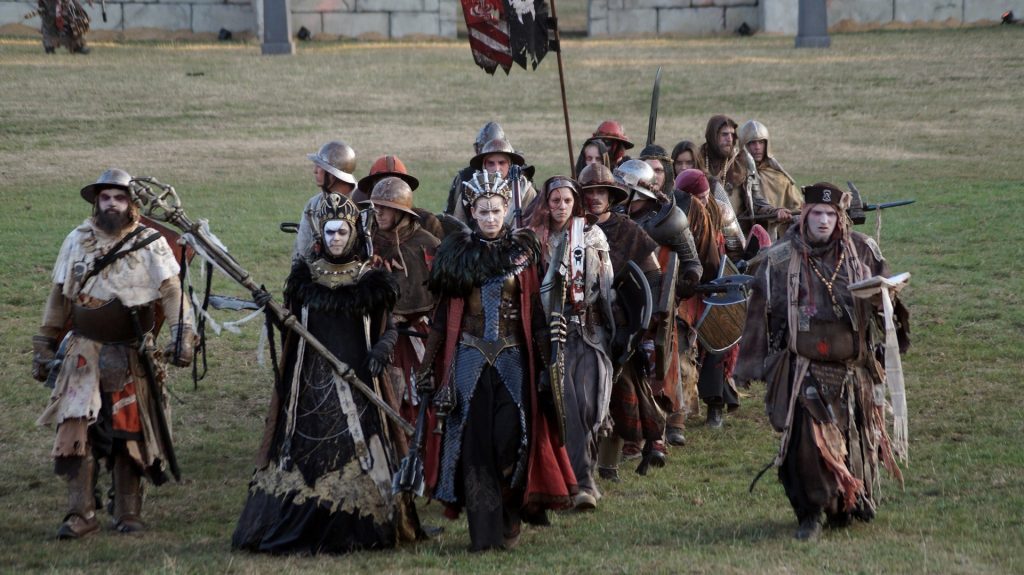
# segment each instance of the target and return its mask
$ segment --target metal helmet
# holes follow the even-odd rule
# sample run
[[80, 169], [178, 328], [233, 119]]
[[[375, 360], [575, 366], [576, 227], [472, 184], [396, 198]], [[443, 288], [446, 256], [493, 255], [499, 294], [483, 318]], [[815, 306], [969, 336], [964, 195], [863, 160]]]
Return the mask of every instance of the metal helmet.
[[314, 154], [307, 154], [307, 158], [327, 172], [342, 181], [354, 185], [358, 184], [353, 174], [356, 168], [356, 155], [354, 150], [344, 142], [338, 141], [332, 141], [325, 144]]
[[621, 142], [624, 149], [632, 149], [634, 145], [625, 134], [622, 125], [617, 121], [611, 120], [607, 120], [600, 123], [593, 135], [604, 140], [615, 140]]
[[357, 228], [357, 222], [359, 215], [359, 210], [355, 203], [345, 196], [337, 193], [323, 195], [313, 211], [313, 216], [317, 224], [317, 233], [322, 236], [324, 225], [331, 220], [342, 220], [348, 223], [352, 228], [352, 232], [356, 234]]
[[359, 180], [358, 184], [358, 188], [367, 194], [371, 193], [377, 183], [383, 179], [390, 176], [396, 177], [407, 183], [412, 191], [416, 190], [419, 184], [418, 179], [410, 175], [405, 165], [397, 156], [391, 155], [386, 155], [378, 158], [374, 161], [367, 176]]
[[658, 200], [657, 195], [655, 193], [655, 181], [656, 175], [653, 168], [645, 161], [641, 160], [632, 159], [624, 162], [614, 169], [613, 174], [616, 180], [622, 185], [631, 190], [645, 199]]
[[495, 139], [506, 139], [503, 129], [497, 122], [489, 121], [479, 131], [474, 142], [474, 153], [479, 154], [482, 150], [484, 145], [489, 142]]
[[133, 178], [125, 171], [114, 167], [103, 172], [99, 177], [95, 183], [86, 186], [81, 189], [80, 193], [83, 199], [90, 203], [95, 203], [97, 194], [104, 189], [115, 188], [131, 193], [130, 183]]
[[741, 145], [745, 147], [749, 142], [759, 140], [769, 140], [769, 133], [767, 129], [763, 124], [756, 120], [749, 120], [738, 129], [738, 138]]
[[589, 189], [608, 189], [610, 204], [614, 205], [627, 199], [629, 194], [625, 187], [617, 181], [610, 169], [602, 164], [595, 163], [585, 167], [579, 175], [579, 182], [580, 186], [584, 192]]
[[373, 188], [369, 202], [376, 206], [382, 206], [392, 208], [417, 218], [418, 214], [413, 209], [413, 191], [410, 185], [398, 177], [388, 176], [377, 182]]
[[523, 156], [517, 153], [508, 141], [503, 138], [496, 138], [487, 142], [482, 148], [479, 153], [470, 160], [470, 166], [477, 170], [482, 170], [484, 161], [486, 156], [497, 153], [500, 153], [508, 155], [512, 164], [523, 166], [525, 162]]

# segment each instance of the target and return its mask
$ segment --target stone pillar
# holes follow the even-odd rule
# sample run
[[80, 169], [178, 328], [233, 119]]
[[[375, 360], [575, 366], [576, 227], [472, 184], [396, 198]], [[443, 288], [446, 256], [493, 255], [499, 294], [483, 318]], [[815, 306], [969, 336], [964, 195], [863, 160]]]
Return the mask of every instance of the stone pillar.
[[795, 48], [826, 48], [830, 46], [830, 38], [828, 34], [828, 17], [826, 0], [799, 0], [798, 25], [798, 31], [795, 41]]
[[262, 0], [264, 7], [263, 13], [264, 23], [264, 36], [261, 47], [263, 55], [286, 54], [294, 54], [295, 46], [291, 36], [291, 13], [289, 0]]

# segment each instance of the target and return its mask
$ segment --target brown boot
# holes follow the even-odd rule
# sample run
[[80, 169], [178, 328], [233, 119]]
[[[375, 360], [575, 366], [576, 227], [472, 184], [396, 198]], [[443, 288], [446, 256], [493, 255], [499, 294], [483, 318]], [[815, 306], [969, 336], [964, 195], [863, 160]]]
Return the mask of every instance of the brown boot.
[[99, 530], [100, 526], [95, 514], [94, 473], [96, 463], [94, 457], [90, 454], [83, 457], [67, 458], [68, 480], [68, 511], [56, 534], [58, 539], [77, 539], [85, 537]]
[[141, 519], [141, 511], [143, 495], [142, 478], [130, 457], [124, 454], [119, 454], [114, 457], [113, 480], [114, 489], [113, 510], [113, 525], [115, 530], [127, 534], [141, 532], [145, 527]]

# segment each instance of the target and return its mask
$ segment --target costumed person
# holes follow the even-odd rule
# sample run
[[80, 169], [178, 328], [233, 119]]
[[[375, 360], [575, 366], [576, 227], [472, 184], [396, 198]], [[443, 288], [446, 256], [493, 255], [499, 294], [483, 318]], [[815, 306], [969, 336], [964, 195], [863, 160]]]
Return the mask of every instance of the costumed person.
[[651, 144], [643, 149], [639, 155], [639, 159], [649, 164], [655, 173], [654, 189], [659, 191], [665, 196], [670, 198], [673, 194], [674, 188], [675, 172], [673, 167], [673, 163], [664, 148], [656, 144]]
[[90, 18], [78, 0], [38, 0], [38, 7], [37, 12], [41, 21], [42, 42], [46, 53], [53, 54], [59, 46], [64, 46], [71, 54], [88, 54], [90, 49], [86, 44], [84, 36], [90, 29]]
[[550, 339], [539, 295], [538, 267], [541, 246], [531, 229], [510, 230], [505, 223], [511, 195], [510, 183], [498, 173], [480, 171], [461, 186], [477, 229], [450, 233], [440, 245], [427, 285], [439, 298], [424, 364], [434, 367], [417, 378], [426, 393], [434, 392], [431, 426], [444, 421], [428, 439], [425, 467], [426, 484], [433, 497], [446, 505], [446, 516], [454, 519], [465, 508], [472, 551], [513, 547], [518, 541], [522, 520], [532, 524], [547, 524], [545, 509], [569, 507], [577, 486], [565, 448], [557, 446], [558, 432], [546, 417], [541, 392], [550, 394], [551, 384], [540, 380], [547, 371]]
[[754, 162], [745, 149], [737, 145], [737, 123], [728, 117], [723, 115], [715, 115], [709, 119], [705, 134], [706, 142], [700, 147], [700, 155], [707, 176], [714, 182], [721, 184], [734, 212], [739, 219], [741, 228], [744, 234], [749, 233], [754, 222], [745, 218], [749, 216], [770, 216], [781, 223], [788, 222], [792, 217], [789, 211], [770, 205], [761, 192], [761, 185]]
[[594, 509], [602, 495], [595, 480], [597, 460], [597, 439], [600, 428], [607, 423], [613, 370], [609, 349], [614, 328], [611, 304], [612, 271], [607, 240], [600, 228], [586, 220], [581, 191], [576, 180], [563, 176], [554, 176], [543, 183], [541, 202], [527, 224], [537, 235], [541, 243], [541, 254], [546, 271], [541, 290], [546, 316], [551, 317], [552, 310], [560, 314], [566, 326], [566, 340], [560, 343], [560, 350], [566, 424], [566, 447], [579, 490], [573, 501], [576, 510]]
[[[683, 300], [692, 296], [694, 288], [700, 281], [703, 271], [687, 216], [676, 204], [673, 192], [663, 193], [658, 182], [658, 175], [649, 161], [628, 160], [613, 171], [617, 181], [630, 190], [629, 215], [658, 245], [656, 254], [663, 273], [659, 294], [673, 293], [674, 297], [660, 297], [655, 305], [651, 328], [644, 339], [648, 350], [649, 380], [654, 396], [666, 413], [674, 414], [682, 411], [684, 398], [683, 377], [688, 366], [681, 363], [681, 354], [688, 346], [688, 340], [680, 340], [680, 330], [677, 326], [677, 308]], [[686, 444], [680, 425], [666, 430], [668, 443], [679, 446]], [[659, 453], [667, 453], [660, 439], [654, 446]], [[669, 265], [674, 258], [676, 265]]]
[[[368, 175], [359, 180], [356, 189], [348, 196], [358, 205], [368, 200], [375, 187], [376, 183], [387, 177], [396, 177], [408, 184], [411, 191], [415, 191], [420, 186], [417, 178], [409, 174], [401, 159], [393, 155], [386, 155], [378, 158], [372, 164]], [[420, 207], [412, 206], [411, 208], [418, 218], [418, 226], [439, 239], [443, 238], [444, 232], [441, 222], [433, 213]]]
[[[788, 210], [798, 210], [803, 198], [795, 181], [771, 153], [769, 132], [763, 124], [755, 120], [750, 120], [740, 127], [738, 134], [740, 144], [750, 155], [754, 161], [761, 184], [761, 193], [771, 205]], [[789, 227], [789, 223], [770, 223], [766, 227], [771, 238], [781, 237]]]
[[323, 198], [332, 193], [348, 196], [356, 189], [357, 181], [354, 175], [356, 167], [356, 153], [350, 146], [341, 141], [330, 141], [321, 146], [317, 153], [307, 154], [307, 158], [313, 163], [313, 174], [315, 182], [320, 191], [308, 200], [301, 214], [292, 256], [292, 264], [304, 260], [308, 261], [314, 256], [313, 249], [321, 240], [313, 214]]
[[[56, 474], [68, 480], [68, 511], [56, 534], [60, 539], [78, 539], [100, 529], [95, 513], [98, 498], [94, 495], [98, 460], [105, 459], [113, 481], [113, 528], [124, 533], [142, 531], [143, 476], [158, 486], [178, 474], [171, 441], [164, 361], [183, 367], [191, 363], [195, 342], [191, 309], [179, 283], [179, 266], [168, 243], [158, 231], [142, 225], [131, 187], [131, 176], [121, 169], [106, 170], [95, 183], [81, 188], [81, 196], [94, 206], [92, 215], [66, 237], [57, 258], [38, 336], [33, 336], [33, 377], [53, 388], [49, 404], [36, 423], [57, 426], [52, 452]], [[154, 348], [160, 320], [169, 324], [171, 336], [162, 354]]]
[[592, 137], [584, 142], [577, 159], [575, 166], [575, 170], [576, 174], [580, 174], [584, 168], [593, 163], [601, 163], [610, 169], [612, 167], [608, 152], [608, 148], [602, 139]]
[[[635, 353], [638, 346], [637, 332], [644, 330], [649, 326], [632, 326], [638, 331], [631, 333], [627, 325], [627, 305], [632, 310], [644, 303], [616, 297], [616, 304], [613, 309], [615, 332], [610, 351], [613, 363], [619, 371], [618, 377], [613, 380], [609, 411], [613, 424], [612, 430], [603, 430], [599, 440], [598, 473], [600, 478], [618, 481], [618, 466], [626, 441], [638, 447], [647, 441], [647, 462], [657, 465], [664, 463], [664, 453], [654, 450], [657, 441], [661, 441], [665, 423], [664, 413], [656, 403], [646, 376], [647, 362], [642, 353]], [[579, 181], [588, 213], [598, 219], [596, 224], [604, 233], [610, 246], [609, 257], [614, 277], [618, 279], [627, 272], [630, 262], [635, 262], [654, 292], [661, 284], [661, 270], [655, 251], [658, 245], [641, 227], [624, 215], [612, 211], [612, 206], [628, 200], [628, 192], [615, 178], [611, 170], [601, 164], [593, 164], [582, 171]]]
[[[232, 539], [232, 548], [265, 553], [344, 553], [357, 550], [391, 548], [399, 541], [415, 539], [420, 532], [412, 502], [404, 495], [392, 495], [392, 477], [401, 454], [396, 446], [401, 434], [366, 397], [334, 372], [330, 363], [304, 340], [291, 333], [285, 337], [283, 363], [276, 379], [265, 430], [246, 501]], [[325, 194], [311, 215], [318, 231], [311, 261], [295, 262], [285, 285], [285, 306], [317, 340], [392, 406], [396, 405], [386, 378], [386, 368], [398, 334], [388, 317], [399, 298], [399, 287], [390, 273], [370, 267], [366, 251], [367, 239], [356, 204], [338, 193]]]
[[[451, 183], [449, 190], [444, 213], [450, 215], [454, 215], [457, 205], [463, 201], [461, 190], [462, 183], [471, 179], [477, 169], [471, 165], [467, 165], [458, 171]], [[473, 156], [480, 154], [484, 146], [489, 142], [496, 139], [508, 140], [502, 126], [494, 121], [487, 121], [478, 132], [473, 144]]]
[[[819, 536], [823, 512], [830, 527], [847, 527], [854, 518], [868, 522], [875, 516], [880, 494], [879, 463], [903, 484], [896, 456], [906, 457], [906, 407], [899, 353], [909, 346], [909, 316], [902, 304], [885, 293], [883, 301], [862, 298], [854, 284], [879, 276], [888, 277], [889, 268], [873, 238], [851, 230], [846, 213], [851, 195], [826, 182], [805, 187], [801, 220], [789, 229], [785, 238], [754, 259], [755, 278], [736, 376], [739, 381], [761, 380], [767, 383], [766, 406], [771, 426], [782, 434], [780, 450], [773, 463], [800, 524], [794, 536], [802, 541]], [[887, 382], [891, 393], [895, 432], [891, 441], [885, 426], [885, 415], [889, 407], [884, 388]], [[885, 356], [884, 368], [877, 358]]]
[[599, 125], [591, 137], [601, 139], [605, 144], [608, 151], [610, 162], [609, 168], [613, 168], [623, 161], [629, 158], [625, 155], [626, 151], [634, 147], [634, 143], [630, 141], [624, 132], [622, 125], [618, 121], [612, 120], [604, 120]]
[[695, 143], [689, 140], [680, 140], [673, 148], [671, 155], [674, 174], [679, 175], [684, 169], [697, 169], [705, 171], [702, 158], [698, 147]]
[[[709, 350], [700, 342], [695, 331], [699, 319], [704, 315], [705, 307], [702, 298], [693, 297], [682, 301], [677, 310], [681, 340], [689, 342], [690, 346], [682, 346], [685, 351], [681, 361], [683, 376], [683, 408], [670, 416], [667, 433], [682, 435], [686, 419], [699, 411], [698, 397], [707, 405], [705, 425], [716, 430], [724, 427], [724, 409], [733, 410], [739, 408], [739, 396], [729, 379], [735, 360], [735, 352]], [[731, 253], [728, 227], [723, 222], [723, 215], [732, 212], [728, 202], [716, 199], [711, 193], [709, 181], [704, 172], [694, 169], [684, 171], [677, 176], [675, 186], [685, 199], [678, 207], [686, 212], [703, 272], [700, 283], [708, 283], [717, 278], [724, 257]], [[742, 241], [742, 236], [733, 235], [733, 241]], [[737, 249], [742, 252], [742, 244]]]
[[399, 333], [393, 355], [393, 362], [389, 369], [391, 383], [401, 401], [400, 413], [411, 424], [415, 424], [420, 404], [420, 398], [416, 390], [414, 374], [420, 371], [425, 351], [425, 339], [429, 333], [429, 321], [437, 300], [425, 286], [430, 265], [441, 241], [421, 227], [416, 209], [413, 205], [413, 189], [406, 180], [395, 177], [383, 177], [372, 189], [370, 200], [360, 205], [376, 209], [377, 230], [372, 241], [375, 265], [391, 273], [400, 289], [400, 297], [392, 312], [392, 319]]
[[[521, 208], [524, 212], [520, 215], [525, 218], [532, 207], [537, 194], [530, 179], [534, 171], [531, 167], [526, 165], [524, 157], [515, 151], [509, 142], [501, 137], [488, 142], [482, 147], [480, 152], [470, 160], [470, 167], [477, 171], [481, 171], [489, 173], [497, 173], [504, 179], [508, 179], [512, 166], [519, 166], [519, 184], [521, 192]], [[470, 205], [466, 198], [470, 196], [464, 190], [465, 181], [457, 185], [456, 193], [463, 200], [456, 202], [452, 214], [454, 218], [472, 227], [476, 225], [475, 220], [469, 215]], [[516, 215], [511, 207], [507, 212], [505, 224], [509, 226], [513, 226]], [[509, 182], [510, 187], [514, 184]]]

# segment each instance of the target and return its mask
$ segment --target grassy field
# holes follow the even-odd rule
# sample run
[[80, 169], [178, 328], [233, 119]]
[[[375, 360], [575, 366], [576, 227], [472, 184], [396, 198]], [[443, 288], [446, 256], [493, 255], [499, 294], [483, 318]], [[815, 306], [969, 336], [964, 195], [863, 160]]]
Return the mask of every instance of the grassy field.
[[[913, 316], [914, 346], [904, 360], [910, 410], [910, 462], [905, 489], [887, 481], [877, 521], [826, 535], [816, 545], [793, 542], [794, 519], [781, 488], [769, 475], [751, 495], [745, 490], [756, 471], [772, 458], [778, 442], [763, 418], [758, 386], [720, 434], [693, 425], [686, 448], [673, 449], [668, 467], [610, 486], [596, 514], [555, 514], [552, 527], [528, 530], [514, 552], [468, 555], [465, 523], [442, 520], [436, 503], [421, 509], [426, 522], [447, 527], [442, 537], [392, 552], [335, 557], [265, 557], [231, 553], [229, 541], [246, 489], [271, 387], [268, 369], [256, 365], [257, 326], [249, 323], [240, 335], [210, 336], [210, 374], [195, 390], [184, 371], [174, 375], [174, 426], [184, 482], [149, 490], [144, 511], [152, 529], [138, 538], [104, 533], [80, 543], [58, 543], [51, 539], [63, 513], [63, 489], [47, 458], [53, 431], [33, 425], [48, 392], [29, 378], [30, 337], [36, 329], [53, 261], [63, 236], [89, 213], [77, 190], [110, 165], [175, 184], [191, 217], [206, 219], [240, 262], [277, 294], [284, 278], [292, 238], [277, 231], [277, 223], [294, 219], [314, 189], [307, 154], [329, 139], [344, 138], [360, 153], [359, 176], [379, 154], [397, 153], [421, 181], [418, 203], [439, 210], [453, 173], [467, 162], [476, 131], [486, 120], [497, 119], [543, 177], [568, 170], [554, 60], [545, 61], [536, 72], [490, 77], [475, 67], [465, 43], [303, 44], [295, 57], [262, 58], [255, 45], [96, 44], [90, 57], [45, 56], [36, 41], [0, 38], [0, 359], [0, 571], [11, 572], [511, 572], [622, 573], [645, 572], [919, 572], [1024, 573], [1024, 400], [1018, 387], [1024, 366], [1024, 304], [1021, 152], [1024, 27], [1002, 28], [836, 35], [831, 50], [794, 50], [788, 38], [565, 42], [566, 81], [576, 146], [605, 118], [618, 118], [634, 141], [644, 141], [651, 81], [658, 66], [664, 67], [658, 140], [668, 148], [681, 138], [702, 139], [706, 119], [717, 112], [764, 122], [772, 132], [772, 151], [800, 182], [853, 180], [871, 202], [916, 198], [916, 205], [885, 213], [881, 244], [894, 270], [914, 274], [906, 294]], [[217, 277], [216, 293], [239, 294], [226, 278]]]

